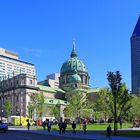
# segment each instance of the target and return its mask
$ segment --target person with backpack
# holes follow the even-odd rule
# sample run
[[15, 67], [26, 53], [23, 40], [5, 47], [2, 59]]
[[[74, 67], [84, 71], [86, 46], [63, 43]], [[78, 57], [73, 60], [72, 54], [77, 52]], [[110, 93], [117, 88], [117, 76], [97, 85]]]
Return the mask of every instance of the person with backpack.
[[73, 134], [76, 134], [75, 128], [76, 130], [76, 124], [74, 120], [72, 124]]

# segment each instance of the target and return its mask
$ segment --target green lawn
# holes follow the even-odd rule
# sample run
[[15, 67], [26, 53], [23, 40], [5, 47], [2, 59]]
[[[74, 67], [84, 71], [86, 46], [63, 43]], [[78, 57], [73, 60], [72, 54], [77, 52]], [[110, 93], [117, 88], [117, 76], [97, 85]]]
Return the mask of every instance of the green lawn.
[[[109, 124], [107, 123], [97, 123], [93, 124], [88, 124], [87, 126], [87, 130], [106, 130], [106, 129]], [[132, 124], [130, 123], [124, 123], [122, 127], [124, 128], [128, 128], [132, 127]], [[58, 125], [52, 125], [52, 130], [58, 130], [58, 128], [59, 130]], [[82, 126], [81, 125], [77, 125], [76, 131], [77, 130], [82, 130]], [[72, 129], [71, 125], [67, 125], [67, 130], [72, 130]], [[38, 127], [34, 129], [44, 129], [40, 126]], [[113, 130], [113, 123], [111, 123], [111, 126]], [[119, 129], [119, 125], [118, 123], [118, 127]]]
[[127, 130], [129, 131], [119, 131], [118, 134], [119, 136], [123, 136], [136, 137], [140, 137], [140, 131], [138, 130], [132, 130], [134, 131], [130, 130], [131, 131]]
[[[91, 124], [87, 126], [87, 129], [90, 130], [106, 130], [106, 129], [109, 124], [107, 123], [98, 123], [96, 124]], [[132, 127], [132, 124], [130, 123], [124, 123], [122, 127], [123, 128], [128, 128]], [[114, 124], [112, 123], [110, 124], [112, 129], [114, 128]], [[120, 127], [118, 123], [118, 129]]]
[[[105, 132], [107, 127], [109, 124], [107, 123], [97, 123], [95, 124], [88, 124], [87, 126], [87, 130], [90, 130], [88, 131], [93, 130], [93, 131], [96, 130], [105, 130], [104, 132], [100, 132], [105, 135], [107, 133]], [[129, 130], [125, 131], [118, 131], [117, 135], [120, 136], [136, 137], [140, 137], [140, 131], [138, 130]], [[122, 127], [124, 128], [128, 128], [132, 127], [132, 124], [130, 123], [124, 123]], [[52, 125], [52, 131], [54, 130], [58, 130], [58, 128], [59, 130], [58, 125]], [[31, 128], [33, 129], [42, 130], [44, 129], [40, 126], [36, 127]], [[77, 130], [82, 130], [82, 126], [81, 125], [77, 125], [76, 131]], [[71, 125], [67, 125], [67, 130], [72, 130]], [[111, 123], [112, 131], [113, 129], [113, 123]], [[119, 129], [119, 125], [118, 123], [118, 127]], [[113, 131], [112, 134], [113, 136]]]

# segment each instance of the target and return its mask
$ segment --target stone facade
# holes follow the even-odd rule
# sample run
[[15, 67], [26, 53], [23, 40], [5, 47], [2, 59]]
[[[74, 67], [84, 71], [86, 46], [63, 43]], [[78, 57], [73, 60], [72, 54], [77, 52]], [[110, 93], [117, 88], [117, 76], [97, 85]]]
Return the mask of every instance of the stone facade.
[[11, 78], [9, 77], [0, 81], [0, 107], [1, 109], [0, 114], [6, 117], [5, 108], [4, 106], [8, 98], [11, 101], [12, 105], [12, 110], [11, 115], [16, 115], [27, 116], [28, 111], [26, 107], [30, 104], [31, 98], [30, 100], [30, 95], [34, 93], [41, 93], [45, 96], [45, 100], [46, 110], [45, 115], [50, 116], [49, 112], [47, 112], [47, 107], [51, 107], [55, 105], [59, 106], [60, 108], [60, 116], [64, 118], [64, 108], [70, 103], [68, 103], [70, 95], [74, 93], [76, 90], [80, 90], [83, 94], [83, 95], [88, 94], [91, 96], [88, 96], [94, 98], [94, 94], [97, 90], [96, 91], [90, 88], [89, 83], [90, 76], [89, 78], [89, 76], [87, 67], [83, 61], [79, 59], [75, 49], [75, 45], [74, 44], [70, 57], [70, 59], [65, 62], [62, 66], [60, 72], [60, 74], [51, 74], [46, 77], [48, 78], [43, 81], [37, 83], [37, 81], [36, 76], [27, 74], [21, 74], [14, 76]]
[[5, 110], [5, 106], [6, 100], [10, 99], [12, 106], [12, 110], [11, 115], [17, 115], [26, 116], [27, 114], [27, 108], [30, 98], [30, 94], [35, 93], [38, 91], [38, 88], [36, 87], [37, 81], [35, 77], [35, 76], [23, 74], [22, 74], [15, 76], [12, 78], [7, 79], [0, 82], [0, 101], [1, 115], [5, 116], [6, 114]]

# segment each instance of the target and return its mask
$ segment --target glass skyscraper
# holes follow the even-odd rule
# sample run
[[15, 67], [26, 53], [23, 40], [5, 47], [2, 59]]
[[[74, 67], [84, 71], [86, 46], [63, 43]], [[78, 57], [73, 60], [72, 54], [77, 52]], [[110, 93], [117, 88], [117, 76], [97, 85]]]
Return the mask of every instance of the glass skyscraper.
[[131, 37], [131, 76], [132, 84], [131, 82], [132, 86], [132, 93], [138, 95], [140, 95], [140, 15], [139, 17], [135, 27]]

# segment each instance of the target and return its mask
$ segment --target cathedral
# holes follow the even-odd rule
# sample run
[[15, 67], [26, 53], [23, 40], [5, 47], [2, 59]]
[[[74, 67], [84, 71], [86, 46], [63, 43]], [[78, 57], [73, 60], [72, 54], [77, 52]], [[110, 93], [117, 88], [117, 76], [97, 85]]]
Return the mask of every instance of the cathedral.
[[[94, 101], [97, 94], [99, 90], [98, 88], [91, 88], [89, 82], [90, 77], [88, 71], [88, 69], [85, 63], [79, 58], [77, 52], [76, 53], [75, 41], [73, 44], [73, 48], [70, 54], [70, 58], [63, 63], [61, 69], [60, 68], [60, 73], [59, 77], [58, 75], [56, 76], [59, 82], [58, 86], [56, 87], [55, 88], [57, 91], [55, 94], [59, 95], [57, 97], [55, 96], [53, 97], [52, 102], [54, 102], [59, 99], [60, 102], [61, 100], [61, 104], [58, 101], [57, 104], [59, 104], [60, 106], [60, 116], [64, 117], [64, 113], [63, 112], [64, 108], [68, 105], [70, 95], [74, 93], [75, 90], [79, 90], [80, 91], [84, 94], [88, 94], [88, 97], [89, 99]], [[50, 83], [49, 85], [49, 79], [47, 80], [45, 80], [38, 83], [38, 86], [48, 86], [52, 89], [54, 89], [54, 85], [53, 83], [52, 87]], [[46, 100], [50, 99], [48, 98], [50, 93], [47, 93]], [[53, 79], [55, 79], [54, 77]]]
[[66, 62], [65, 61], [61, 68], [60, 73], [60, 88], [61, 88], [66, 91], [67, 91], [77, 88], [81, 88], [79, 87], [86, 89], [90, 88], [89, 87], [89, 78], [90, 78], [89, 76], [87, 67], [83, 61], [78, 58], [78, 54], [76, 52], [75, 48], [75, 44], [73, 44], [73, 48], [70, 56], [70, 60], [69, 58]]
[[[89, 84], [89, 80], [90, 78], [86, 64], [80, 59], [79, 58], [77, 52], [76, 53], [75, 43], [73, 43], [73, 47], [72, 51], [70, 55], [70, 58], [63, 63], [59, 73], [52, 74], [48, 75], [46, 79], [42, 81], [38, 82], [36, 76], [25, 73], [21, 73], [17, 75], [13, 75], [13, 77], [8, 77], [8, 78], [1, 81], [0, 82], [0, 101], [1, 113], [0, 111], [1, 116], [6, 116], [6, 111], [4, 107], [4, 103], [5, 104], [7, 99], [11, 100], [12, 108], [11, 115], [17, 115], [26, 117], [28, 114], [28, 105], [30, 105], [31, 98], [31, 94], [38, 93], [43, 93], [45, 100], [46, 109], [53, 106], [58, 105], [60, 108], [60, 116], [64, 118], [64, 113], [63, 111], [66, 106], [68, 106], [69, 98], [69, 96], [72, 92], [73, 91], [77, 89], [86, 94], [88, 94], [88, 96], [90, 100], [94, 100], [95, 95], [94, 97], [93, 95], [99, 91], [99, 89], [91, 88]], [[46, 111], [47, 112], [43, 115], [50, 117], [50, 113]]]

